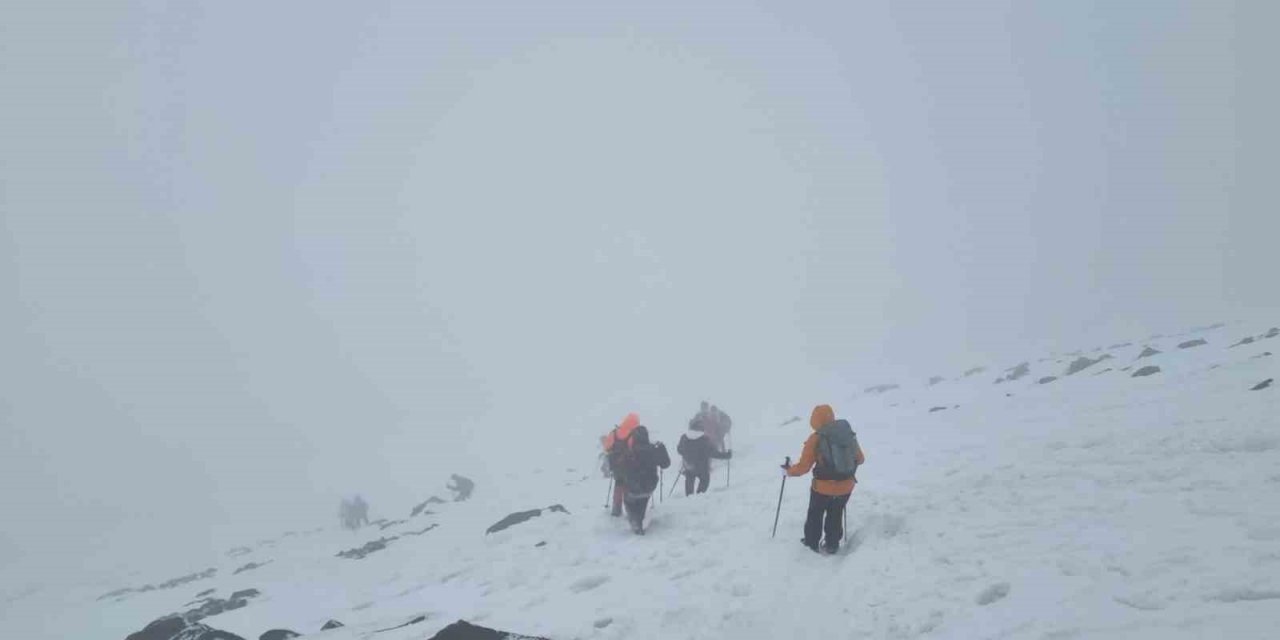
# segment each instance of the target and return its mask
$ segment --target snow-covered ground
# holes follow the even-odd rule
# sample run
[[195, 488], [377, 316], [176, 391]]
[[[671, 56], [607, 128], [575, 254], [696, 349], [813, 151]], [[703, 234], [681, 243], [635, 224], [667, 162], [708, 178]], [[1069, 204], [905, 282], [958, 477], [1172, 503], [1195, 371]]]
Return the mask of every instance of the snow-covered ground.
[[[589, 442], [514, 470], [505, 487], [479, 485], [472, 500], [433, 507], [436, 512], [378, 532], [376, 526], [354, 534], [333, 529], [284, 537], [222, 562], [216, 577], [169, 589], [98, 601], [110, 589], [162, 581], [206, 566], [177, 567], [167, 575], [122, 576], [66, 592], [14, 590], [0, 598], [0, 633], [7, 638], [122, 638], [160, 616], [182, 611], [207, 588], [224, 597], [237, 589], [256, 588], [263, 594], [243, 608], [205, 619], [204, 623], [253, 639], [269, 628], [287, 628], [331, 640], [354, 640], [425, 614], [424, 622], [374, 636], [386, 640], [425, 638], [459, 618], [502, 629], [559, 639], [582, 638], [1271, 638], [1280, 630], [1280, 389], [1249, 390], [1263, 379], [1276, 377], [1280, 337], [1227, 349], [1247, 331], [1232, 329], [1205, 332], [1209, 345], [1180, 351], [1181, 335], [1109, 350], [1114, 357], [1071, 376], [1062, 376], [1073, 357], [1028, 355], [1032, 372], [1018, 381], [994, 384], [997, 369], [927, 387], [922, 380], [882, 394], [799, 400], [794, 411], [805, 420], [783, 426], [736, 417], [731, 487], [721, 465], [709, 494], [657, 503], [649, 535], [637, 537], [604, 510], [606, 488]], [[806, 435], [809, 401], [827, 401], [853, 422], [868, 458], [849, 508], [847, 555], [820, 558], [798, 544], [807, 498], [807, 479], [788, 480], [776, 540], [770, 537], [785, 455], [797, 456]], [[500, 533], [485, 535], [485, 528], [511, 512], [559, 503], [571, 513], [548, 513]], [[337, 559], [335, 553], [391, 534], [403, 536], [362, 560]], [[680, 428], [654, 424], [654, 434], [674, 448]], [[1121, 367], [1161, 366], [1161, 373], [1137, 379]], [[1144, 344], [1157, 346], [1163, 354], [1135, 361]], [[330, 617], [348, 626], [318, 634]], [[269, 564], [237, 575], [234, 570], [252, 561]]]

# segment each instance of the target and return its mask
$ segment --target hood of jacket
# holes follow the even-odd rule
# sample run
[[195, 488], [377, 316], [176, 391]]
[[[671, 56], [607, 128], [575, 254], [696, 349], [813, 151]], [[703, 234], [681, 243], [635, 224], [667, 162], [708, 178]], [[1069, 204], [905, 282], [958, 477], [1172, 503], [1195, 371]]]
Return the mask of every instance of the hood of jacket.
[[833, 408], [829, 405], [824, 404], [815, 406], [811, 414], [810, 423], [811, 428], [816, 431], [827, 424], [835, 421], [835, 416]]

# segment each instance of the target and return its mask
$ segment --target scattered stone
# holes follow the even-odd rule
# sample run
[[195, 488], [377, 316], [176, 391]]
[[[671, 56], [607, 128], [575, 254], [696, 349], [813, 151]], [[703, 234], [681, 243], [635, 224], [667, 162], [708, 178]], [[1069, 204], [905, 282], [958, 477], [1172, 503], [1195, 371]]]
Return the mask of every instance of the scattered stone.
[[1096, 372], [1092, 375], [1097, 376], [1110, 371], [1113, 371], [1114, 369], [1109, 367]]
[[263, 563], [251, 562], [247, 564], [236, 569], [233, 573], [233, 575], [237, 575], [241, 573], [253, 570], [265, 566], [272, 561], [268, 561]]
[[429, 640], [547, 640], [542, 638], [501, 631], [472, 624], [465, 621], [460, 620], [442, 629]]
[[1147, 345], [1137, 358], [1137, 359], [1141, 359], [1149, 357], [1160, 354], [1162, 352]]
[[380, 633], [403, 628], [423, 622], [427, 619], [427, 615], [419, 615], [406, 622], [396, 626], [375, 631], [375, 633]]
[[1251, 344], [1255, 341], [1255, 338], [1251, 336], [1248, 336], [1229, 346], [1228, 348], [1233, 348], [1239, 346]]
[[599, 629], [603, 629], [611, 625], [614, 619], [607, 617], [600, 619], [596, 620], [593, 624], [594, 628]]
[[1030, 362], [1024, 362], [1008, 370], [1006, 375], [1003, 379], [1006, 381], [1015, 381], [1029, 374]]
[[1047, 384], [1057, 380], [1057, 376], [1047, 376], [1039, 379], [1037, 384]]
[[321, 631], [325, 631], [333, 629], [340, 628], [344, 627], [345, 625], [339, 621], [330, 619], [322, 626]]
[[340, 552], [335, 556], [348, 559], [362, 559], [372, 553], [385, 549], [388, 543], [398, 539], [398, 536], [384, 537], [377, 540], [371, 541], [360, 547]]
[[1206, 345], [1207, 341], [1203, 339], [1195, 339], [1178, 344], [1178, 349], [1186, 349]]
[[1125, 343], [1120, 343], [1107, 347], [1108, 350], [1114, 350], [1127, 347], [1132, 346], [1132, 342], [1123, 342]]
[[1267, 351], [1253, 356], [1249, 359], [1257, 359], [1265, 357], [1269, 357], [1273, 355], [1271, 352]]
[[301, 637], [302, 634], [286, 629], [273, 629], [263, 633], [259, 636], [259, 640], [289, 640], [293, 638]]
[[1256, 391], [1265, 389], [1271, 386], [1273, 382], [1273, 378], [1269, 378], [1253, 386], [1250, 390]]
[[1011, 588], [1009, 583], [1004, 582], [992, 585], [979, 594], [976, 599], [976, 603], [981, 606], [986, 606], [1007, 597]]
[[1065, 375], [1071, 375], [1112, 357], [1108, 354], [1104, 354], [1103, 356], [1095, 359], [1084, 356], [1079, 357], [1070, 364], [1067, 369]]
[[935, 406], [929, 409], [929, 413], [933, 413], [947, 410], [947, 407], [939, 406]]
[[433, 504], [445, 504], [446, 501], [438, 497], [433, 495], [423, 502], [415, 506], [412, 511], [410, 517], [415, 517], [419, 515], [432, 515], [431, 511], [425, 511], [427, 507]]
[[963, 377], [967, 378], [977, 374], [985, 371], [987, 369], [984, 367], [976, 367], [966, 371], [963, 375]]
[[898, 389], [900, 385], [894, 384], [882, 384], [869, 387], [864, 390], [865, 393], [881, 394], [893, 390]]
[[940, 376], [933, 376], [929, 378], [927, 385], [929, 386], [933, 386], [945, 380]]
[[[490, 527], [486, 531], [486, 535], [504, 530], [512, 526], [522, 523], [535, 517], [541, 516], [544, 509], [533, 509], [527, 511], [512, 513]], [[547, 508], [546, 511], [552, 512], [569, 513], [563, 506], [558, 504]]]
[[408, 535], [419, 536], [424, 534], [438, 527], [438, 524], [432, 524], [422, 529], [417, 531], [406, 532], [402, 535]]
[[542, 548], [540, 547], [545, 547], [548, 543], [545, 541], [540, 541], [539, 543], [535, 544], [535, 547]]
[[406, 520], [396, 520], [392, 521], [385, 521], [378, 525], [380, 530], [385, 530], [390, 527], [405, 523], [408, 521]]
[[1148, 365], [1141, 368], [1134, 372], [1131, 377], [1144, 377], [1152, 375], [1161, 371], [1160, 367], [1152, 365]]
[[1274, 338], [1280, 335], [1280, 328], [1272, 327], [1266, 333], [1261, 336], [1261, 339], [1269, 339]]
[[195, 595], [198, 598], [208, 596], [216, 592], [216, 589], [210, 588], [212, 589], [207, 589]]

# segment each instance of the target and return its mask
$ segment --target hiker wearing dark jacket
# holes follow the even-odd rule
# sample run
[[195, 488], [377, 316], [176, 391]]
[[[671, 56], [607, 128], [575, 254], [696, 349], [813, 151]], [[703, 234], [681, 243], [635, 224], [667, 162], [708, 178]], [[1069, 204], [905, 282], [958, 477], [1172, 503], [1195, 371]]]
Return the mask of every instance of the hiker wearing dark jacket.
[[683, 472], [685, 479], [686, 496], [693, 494], [697, 480], [697, 493], [705, 493], [710, 481], [710, 459], [730, 459], [732, 455], [731, 451], [722, 452], [718, 450], [706, 435], [703, 424], [696, 419], [690, 421], [688, 432], [681, 437], [677, 449], [683, 460]]
[[637, 425], [629, 437], [629, 446], [619, 461], [617, 468], [619, 481], [625, 489], [624, 504], [633, 532], [644, 535], [643, 522], [651, 496], [658, 486], [659, 480], [658, 468], [664, 469], [670, 467], [670, 457], [664, 444], [660, 442], [650, 443], [647, 427]]
[[844, 510], [857, 481], [854, 475], [837, 474], [831, 471], [830, 453], [820, 451], [819, 445], [825, 436], [836, 442], [848, 443], [852, 449], [854, 467], [865, 463], [865, 456], [846, 420], [836, 420], [832, 406], [820, 405], [813, 410], [810, 422], [813, 432], [805, 442], [799, 461], [789, 467], [783, 465], [788, 476], [801, 476], [814, 471], [809, 504], [802, 542], [815, 552], [820, 550], [819, 544], [822, 540], [821, 551], [829, 554], [837, 551], [844, 532], [842, 521]]

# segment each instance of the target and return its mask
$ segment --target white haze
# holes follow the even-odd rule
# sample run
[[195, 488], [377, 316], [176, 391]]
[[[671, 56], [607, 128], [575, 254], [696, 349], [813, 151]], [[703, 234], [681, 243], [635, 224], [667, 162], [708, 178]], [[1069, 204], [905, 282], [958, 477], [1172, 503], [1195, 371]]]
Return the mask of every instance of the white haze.
[[871, 383], [906, 382], [1122, 339], [1259, 315], [1276, 307], [1278, 218], [1271, 156], [1278, 143], [1274, 3], [1145, 2], [999, 3], [644, 3], [223, 3], [27, 2], [0, 7], [0, 571], [17, 581], [75, 577], [87, 556], [172, 556], [331, 521], [339, 497], [361, 491], [381, 515], [394, 515], [459, 471], [482, 478], [493, 465], [565, 456], [632, 409], [666, 438], [707, 398], [737, 416], [744, 439], [757, 418], [803, 411], [783, 399], [838, 402]]

